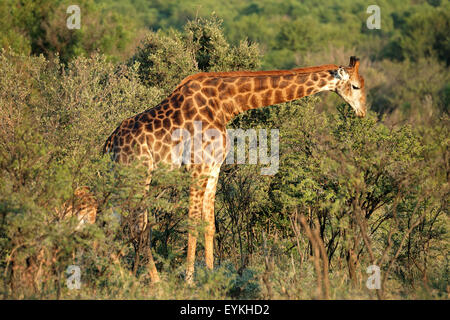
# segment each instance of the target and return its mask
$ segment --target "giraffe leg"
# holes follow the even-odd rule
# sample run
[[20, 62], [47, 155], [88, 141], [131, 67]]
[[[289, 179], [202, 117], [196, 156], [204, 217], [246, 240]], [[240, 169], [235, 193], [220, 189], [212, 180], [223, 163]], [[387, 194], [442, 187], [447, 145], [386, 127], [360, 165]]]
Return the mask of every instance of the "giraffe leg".
[[204, 178], [200, 178], [199, 172], [195, 170], [192, 175], [194, 182], [190, 189], [189, 217], [191, 225], [189, 229], [188, 240], [187, 263], [186, 277], [186, 281], [191, 285], [193, 281], [195, 258], [196, 249], [197, 241], [197, 232], [198, 224], [202, 215], [203, 198], [207, 181], [208, 180]]
[[153, 257], [151, 250], [151, 242], [150, 244], [151, 239], [149, 239], [149, 243], [147, 247], [148, 262], [147, 267], [148, 270], [150, 275], [151, 281], [154, 283], [159, 282], [160, 280], [158, 273]]
[[[154, 283], [159, 282], [160, 280], [156, 266], [154, 260], [151, 249], [151, 240], [150, 238], [151, 230], [148, 230], [148, 243], [146, 247], [147, 254], [148, 258], [147, 269], [149, 273], [151, 281]], [[142, 216], [143, 220], [142, 225], [142, 232], [146, 231], [147, 227], [150, 228], [152, 227], [147, 224], [148, 218], [148, 210], [147, 208]], [[146, 184], [145, 188], [147, 192], [149, 191], [151, 179], [151, 175], [149, 174], [148, 178], [146, 180]], [[147, 235], [147, 232], [143, 233]]]
[[207, 183], [203, 203], [203, 210], [202, 219], [206, 222], [205, 237], [205, 261], [208, 268], [212, 271], [214, 264], [214, 240], [215, 228], [214, 207], [216, 188], [219, 175], [220, 171], [220, 164], [212, 168]]

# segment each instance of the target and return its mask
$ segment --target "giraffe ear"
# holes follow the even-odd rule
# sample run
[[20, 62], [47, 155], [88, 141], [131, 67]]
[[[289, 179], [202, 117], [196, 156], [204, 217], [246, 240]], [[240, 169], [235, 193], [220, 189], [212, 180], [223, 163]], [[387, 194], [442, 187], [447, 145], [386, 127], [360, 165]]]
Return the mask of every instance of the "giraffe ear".
[[345, 67], [339, 67], [335, 72], [334, 74], [335, 78], [342, 80], [347, 80], [349, 79], [349, 75], [345, 69]]
[[353, 69], [356, 73], [358, 73], [360, 61], [356, 56], [351, 56], [350, 59], [349, 67]]

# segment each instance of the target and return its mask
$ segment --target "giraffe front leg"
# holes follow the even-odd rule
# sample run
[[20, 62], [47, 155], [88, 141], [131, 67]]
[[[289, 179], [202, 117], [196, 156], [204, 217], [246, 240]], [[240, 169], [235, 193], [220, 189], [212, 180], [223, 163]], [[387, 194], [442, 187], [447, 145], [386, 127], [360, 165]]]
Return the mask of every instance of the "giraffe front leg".
[[[146, 209], [142, 216], [142, 220], [138, 221], [141, 225], [142, 231], [149, 229], [145, 233], [148, 239], [148, 244], [146, 247], [147, 254], [148, 258], [147, 269], [149, 273], [152, 283], [156, 283], [160, 281], [160, 279], [156, 266], [151, 249], [151, 226], [147, 224], [148, 220], [148, 209]], [[146, 180], [146, 184], [145, 186], [146, 192], [148, 192], [150, 187], [151, 179], [151, 174], [149, 174]], [[151, 170], [151, 168], [148, 169]], [[148, 236], [147, 234], [148, 231]]]
[[187, 283], [192, 284], [193, 282], [194, 269], [196, 250], [198, 230], [197, 231], [202, 212], [202, 207], [203, 199], [206, 183], [206, 179], [199, 179], [194, 176], [194, 179], [198, 179], [193, 185], [190, 189], [189, 219], [190, 226], [189, 227], [188, 241], [187, 262], [186, 279]]
[[197, 231], [193, 230], [189, 230], [188, 241], [188, 246], [187, 259], [186, 280], [187, 283], [192, 284], [193, 282], [194, 267], [195, 261], [195, 257], [197, 241]]
[[[207, 222], [205, 233], [205, 259], [206, 265], [208, 269], [212, 270], [214, 265], [214, 254], [213, 256], [214, 250], [214, 236], [215, 232], [214, 217], [214, 210], [212, 210], [212, 212], [207, 214], [210, 216], [213, 221], [212, 222], [208, 221]], [[214, 203], [214, 199], [213, 198], [212, 203]]]
[[214, 265], [214, 245], [215, 223], [214, 208], [216, 188], [219, 175], [220, 171], [220, 164], [212, 169], [206, 186], [203, 204], [203, 219], [206, 223], [205, 236], [205, 259], [206, 265], [208, 269], [212, 270]]
[[152, 282], [155, 283], [159, 282], [160, 280], [156, 266], [156, 264], [155, 264], [151, 250], [151, 246], [150, 243], [147, 247], [147, 252], [149, 261], [148, 262], [148, 269], [150, 276]]

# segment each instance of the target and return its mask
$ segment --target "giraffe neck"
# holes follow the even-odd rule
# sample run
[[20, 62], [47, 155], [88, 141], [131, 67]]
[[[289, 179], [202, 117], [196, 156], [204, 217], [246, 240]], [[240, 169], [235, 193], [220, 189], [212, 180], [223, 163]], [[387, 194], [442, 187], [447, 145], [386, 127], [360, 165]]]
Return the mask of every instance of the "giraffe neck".
[[336, 89], [337, 80], [334, 75], [334, 71], [339, 68], [334, 65], [329, 65], [325, 66], [303, 69], [295, 69], [286, 71], [252, 72], [247, 72], [225, 73], [219, 77], [218, 93], [224, 115], [224, 121], [228, 122], [237, 115], [250, 109], [254, 109], [277, 104], [294, 100], [323, 91], [332, 91]]

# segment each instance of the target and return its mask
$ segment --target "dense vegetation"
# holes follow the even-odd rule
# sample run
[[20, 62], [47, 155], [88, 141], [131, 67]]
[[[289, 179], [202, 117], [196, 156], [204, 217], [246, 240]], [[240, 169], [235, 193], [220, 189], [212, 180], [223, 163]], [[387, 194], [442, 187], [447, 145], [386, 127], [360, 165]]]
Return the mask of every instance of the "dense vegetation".
[[[448, 106], [450, 97], [449, 55], [450, 1], [381, 1], [381, 30], [366, 29], [366, 1], [283, 1], [190, 1], [172, 0], [79, 1], [82, 13], [81, 30], [66, 29], [68, 1], [4, 1], [0, 3], [0, 109], [0, 297], [5, 298], [269, 298], [273, 299], [324, 298], [449, 298], [448, 213], [450, 163]], [[274, 176], [260, 176], [261, 165], [224, 165], [220, 176], [216, 205], [215, 269], [211, 272], [204, 269], [200, 242], [194, 287], [187, 287], [183, 279], [188, 225], [187, 214], [189, 178], [183, 170], [169, 172], [163, 168], [155, 172], [149, 194], [142, 193], [143, 172], [130, 167], [112, 166], [108, 157], [101, 154], [102, 144], [122, 119], [156, 105], [187, 75], [201, 71], [250, 70], [283, 68], [331, 63], [346, 64], [353, 53], [362, 58], [361, 71], [365, 78], [371, 111], [365, 119], [356, 118], [336, 94], [323, 94], [242, 114], [229, 127], [280, 129], [280, 171]], [[61, 219], [55, 209], [72, 200], [76, 187], [88, 185], [100, 205], [97, 223], [75, 231], [76, 219]], [[163, 282], [151, 285], [146, 267], [148, 242], [135, 242], [132, 225], [143, 208], [149, 208], [151, 231], [148, 238]], [[81, 266], [82, 289], [68, 290], [65, 271], [72, 263]], [[375, 264], [381, 268], [382, 287], [379, 291], [366, 289], [367, 267]]]

